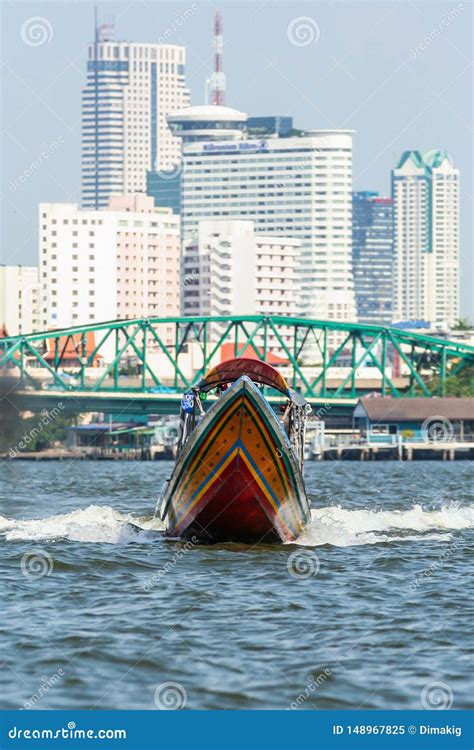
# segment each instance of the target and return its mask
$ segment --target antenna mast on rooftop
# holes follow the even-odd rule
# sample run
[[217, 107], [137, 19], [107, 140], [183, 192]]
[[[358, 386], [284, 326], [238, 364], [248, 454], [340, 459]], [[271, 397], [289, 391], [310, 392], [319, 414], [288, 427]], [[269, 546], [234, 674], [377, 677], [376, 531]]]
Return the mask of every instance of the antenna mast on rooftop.
[[216, 11], [214, 17], [214, 34], [213, 39], [214, 61], [214, 70], [210, 80], [211, 86], [211, 101], [213, 105], [225, 105], [225, 76], [223, 72], [223, 46], [222, 23], [222, 18], [220, 12]]
[[99, 24], [99, 18], [97, 1], [94, 5], [94, 44], [114, 41], [115, 37], [115, 22], [113, 16], [107, 16], [103, 22]]

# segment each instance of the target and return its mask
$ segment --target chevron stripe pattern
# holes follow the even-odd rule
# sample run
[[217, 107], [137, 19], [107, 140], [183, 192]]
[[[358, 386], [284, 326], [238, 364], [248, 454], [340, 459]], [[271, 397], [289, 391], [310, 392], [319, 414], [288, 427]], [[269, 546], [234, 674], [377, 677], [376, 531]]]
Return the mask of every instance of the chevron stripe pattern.
[[182, 535], [190, 528], [199, 535], [200, 530], [211, 537], [232, 534], [229, 523], [232, 517], [237, 537], [245, 537], [245, 523], [249, 522], [249, 536], [268, 533], [283, 541], [293, 540], [300, 534], [309, 518], [309, 507], [300, 470], [287, 437], [279, 421], [259, 390], [249, 378], [243, 377], [234, 383], [207, 413], [188, 441], [171, 477], [164, 500], [164, 514], [170, 535]]

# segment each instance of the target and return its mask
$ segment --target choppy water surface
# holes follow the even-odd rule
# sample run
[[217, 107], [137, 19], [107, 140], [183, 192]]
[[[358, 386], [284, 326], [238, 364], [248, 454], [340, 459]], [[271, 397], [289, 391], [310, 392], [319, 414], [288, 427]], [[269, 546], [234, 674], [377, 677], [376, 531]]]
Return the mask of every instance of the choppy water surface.
[[[146, 708], [185, 705], [190, 708], [417, 708], [440, 705], [466, 709], [472, 689], [472, 615], [469, 590], [474, 537], [473, 466], [468, 463], [328, 463], [307, 465], [306, 482], [314, 505], [312, 524], [298, 544], [255, 548], [238, 545], [195, 547], [163, 539], [153, 513], [157, 495], [172, 465], [163, 463], [4, 463], [0, 465], [0, 664], [0, 708]], [[130, 522], [144, 529], [137, 533]]]

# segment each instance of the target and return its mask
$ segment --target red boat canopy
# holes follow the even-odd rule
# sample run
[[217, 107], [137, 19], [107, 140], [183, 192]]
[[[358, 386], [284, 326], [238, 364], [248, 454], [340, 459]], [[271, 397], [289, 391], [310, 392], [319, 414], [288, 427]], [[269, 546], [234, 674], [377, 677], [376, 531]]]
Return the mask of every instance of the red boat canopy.
[[260, 360], [242, 357], [229, 360], [221, 363], [209, 371], [206, 375], [200, 382], [198, 386], [199, 390], [205, 392], [225, 383], [233, 382], [242, 376], [246, 375], [253, 381], [274, 388], [288, 396], [290, 395], [289, 391], [289, 387], [286, 381], [278, 371], [270, 365]]

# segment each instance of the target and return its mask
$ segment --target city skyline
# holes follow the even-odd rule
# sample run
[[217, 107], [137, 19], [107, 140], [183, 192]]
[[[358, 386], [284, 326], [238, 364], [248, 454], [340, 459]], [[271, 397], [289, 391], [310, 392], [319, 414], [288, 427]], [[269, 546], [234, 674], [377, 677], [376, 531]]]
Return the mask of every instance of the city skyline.
[[[224, 67], [228, 82], [227, 103], [253, 115], [278, 114], [294, 116], [296, 128], [348, 127], [356, 130], [354, 142], [354, 190], [379, 190], [382, 195], [390, 195], [390, 173], [405, 148], [427, 151], [436, 148], [446, 149], [461, 172], [461, 271], [463, 294], [462, 314], [473, 316], [472, 306], [467, 308], [473, 260], [470, 256], [468, 201], [470, 190], [466, 156], [469, 152], [466, 123], [453, 135], [453, 121], [457, 122], [470, 101], [464, 96], [466, 72], [462, 52], [467, 26], [458, 16], [464, 12], [468, 17], [470, 10], [457, 4], [430, 7], [419, 13], [405, 5], [345, 5], [346, 22], [341, 28], [338, 8], [292, 4], [273, 5], [270, 26], [267, 4], [254, 3], [255, 27], [249, 28], [250, 46], [233, 3], [224, 3]], [[66, 118], [78, 110], [80, 89], [85, 79], [85, 54], [92, 35], [92, 5], [71, 6], [68, 10], [77, 17], [77, 33], [67, 55], [67, 67], [61, 72], [59, 58], [64, 62], [63, 18], [57, 6], [24, 4], [8, 10], [17, 21], [9, 20], [10, 27], [18, 28], [18, 39], [11, 38], [5, 59], [6, 77], [3, 94], [11, 93], [12, 77], [18, 87], [7, 111], [6, 144], [2, 213], [3, 239], [2, 262], [31, 264], [37, 254], [36, 213], [38, 201], [75, 201], [79, 199], [80, 127]], [[171, 6], [160, 4], [160, 14], [168, 21], [163, 33], [172, 31], [172, 38], [162, 38], [162, 42], [186, 45], [188, 58], [186, 83], [191, 90], [191, 103], [198, 104], [204, 100], [204, 82], [212, 68], [212, 6], [182, 5], [170, 16]], [[136, 2], [134, 18], [121, 4], [107, 3], [105, 15], [116, 15], [116, 39], [126, 37], [134, 41], [160, 41], [159, 29], [152, 36], [145, 22], [151, 8]], [[370, 42], [362, 63], [360, 46], [350, 53], [341, 71], [341, 62], [328, 72], [332, 50], [337, 53], [349, 29], [351, 15], [365, 24], [364, 33]], [[22, 92], [38, 74], [55, 71], [49, 90], [27, 100], [28, 111], [38, 113], [36, 129], [25, 138]], [[23, 23], [34, 15], [43, 9], [51, 28], [50, 40], [41, 45], [22, 40]], [[316, 82], [322, 91], [320, 99], [308, 88], [308, 66], [313, 61], [327, 70]], [[394, 118], [393, 128], [410, 105], [414, 121], [397, 134], [387, 130], [387, 116]], [[251, 40], [258, 31], [265, 31], [253, 80], [244, 74], [257, 58]], [[394, 51], [393, 22], [407, 21], [409, 13], [412, 22]], [[406, 99], [394, 99], [392, 87], [395, 81], [411, 81]], [[380, 69], [364, 79], [359, 69], [374, 63], [374, 54]], [[293, 19], [308, 19], [295, 38]], [[50, 102], [47, 97], [60, 89], [66, 96]], [[444, 18], [441, 31], [431, 39], [431, 29]], [[272, 43], [280, 55], [280, 62], [268, 56]], [[433, 59], [435, 45], [443, 45], [443, 66], [440, 70], [440, 48]], [[442, 99], [443, 118], [432, 119]], [[391, 33], [390, 50], [382, 49], [382, 41]], [[341, 100], [352, 89], [357, 102]], [[428, 89], [443, 91], [431, 101]], [[276, 80], [285, 98], [276, 97]], [[79, 59], [73, 59], [74, 45], [79, 47]], [[372, 109], [377, 101], [378, 119], [374, 119]], [[33, 170], [29, 166], [39, 159], [43, 162]], [[11, 132], [16, 113], [18, 127]], [[332, 96], [326, 89], [332, 79]], [[243, 61], [239, 49], [248, 52]], [[261, 103], [262, 91], [269, 97]], [[446, 97], [454, 98], [447, 108]], [[402, 49], [407, 58], [399, 58]]]

